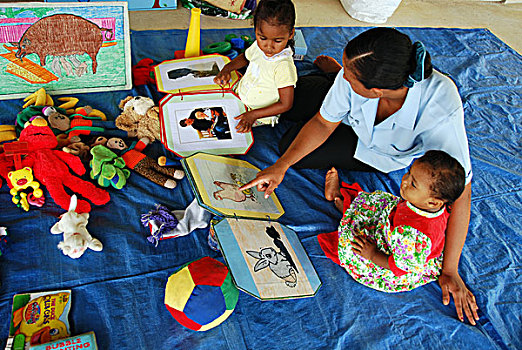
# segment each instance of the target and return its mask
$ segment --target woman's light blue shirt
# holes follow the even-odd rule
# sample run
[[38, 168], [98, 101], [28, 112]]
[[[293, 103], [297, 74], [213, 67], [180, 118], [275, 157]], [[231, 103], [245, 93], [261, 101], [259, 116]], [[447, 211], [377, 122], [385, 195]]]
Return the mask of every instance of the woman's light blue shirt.
[[434, 70], [431, 76], [409, 89], [404, 103], [401, 109], [377, 125], [374, 125], [379, 99], [371, 99], [360, 96], [353, 91], [348, 81], [343, 78], [344, 70], [340, 70], [321, 107], [320, 114], [326, 120], [332, 122], [342, 122], [352, 127], [359, 138], [354, 157], [359, 160], [383, 172], [389, 172], [408, 167], [413, 160], [421, 156], [428, 150], [440, 150], [444, 151], [459, 161], [465, 170], [467, 184], [471, 180], [472, 174], [467, 136], [465, 131], [463, 107], [457, 88], [451, 79]]

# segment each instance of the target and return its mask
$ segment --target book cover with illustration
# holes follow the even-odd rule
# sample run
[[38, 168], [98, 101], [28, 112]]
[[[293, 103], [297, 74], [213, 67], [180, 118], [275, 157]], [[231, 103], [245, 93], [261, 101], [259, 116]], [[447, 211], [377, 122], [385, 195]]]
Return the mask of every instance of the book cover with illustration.
[[6, 350], [23, 350], [28, 349], [32, 346], [46, 343], [60, 339], [66, 338], [70, 336], [70, 330], [68, 316], [71, 305], [71, 290], [60, 290], [43, 292], [16, 294], [13, 298], [13, 304], [10, 325], [9, 336], [6, 346]]

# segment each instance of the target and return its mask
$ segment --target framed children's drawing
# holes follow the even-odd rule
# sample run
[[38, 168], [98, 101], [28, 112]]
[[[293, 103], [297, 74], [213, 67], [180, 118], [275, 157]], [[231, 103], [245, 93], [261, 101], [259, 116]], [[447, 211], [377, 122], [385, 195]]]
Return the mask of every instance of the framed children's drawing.
[[[129, 11], [141, 10], [146, 10], [177, 9], [177, 0], [118, 0], [120, 1], [124, 1], [128, 3]], [[45, 0], [45, 2], [97, 2], [104, 1], [106, 0]]]
[[166, 148], [181, 157], [187, 157], [198, 152], [204, 152], [217, 155], [236, 154], [245, 154], [250, 148], [253, 142], [252, 132], [244, 133], [239, 133], [235, 130], [238, 123], [235, 117], [246, 111], [245, 106], [233, 92], [208, 93], [202, 92], [196, 94], [174, 95], [168, 95], [159, 102], [160, 112], [161, 140]]
[[199, 205], [213, 213], [222, 216], [277, 220], [284, 212], [282, 207], [274, 192], [269, 198], [264, 198], [264, 193], [258, 191], [255, 187], [239, 192], [240, 187], [255, 177], [260, 169], [245, 161], [232, 158], [202, 153], [198, 153], [182, 160], [182, 164], [186, 171], [187, 176], [195, 192]]
[[[155, 68], [155, 75], [158, 91], [173, 94], [179, 94], [188, 92], [207, 91], [221, 91], [224, 89], [213, 81], [213, 80], [220, 71], [230, 60], [228, 57], [216, 54], [172, 60], [165, 61], [159, 64]], [[239, 79], [239, 74], [234, 70], [231, 74], [231, 79], [228, 88], [232, 88]]]
[[321, 285], [320, 280], [303, 247], [294, 231], [285, 226], [275, 222], [232, 218], [226, 218], [214, 224], [212, 228], [224, 257], [230, 269], [236, 285], [240, 289], [261, 300], [301, 298], [314, 296]]
[[127, 2], [73, 3], [0, 3], [0, 80], [0, 99], [24, 97], [42, 87], [51, 94], [76, 93], [131, 89], [132, 85], [129, 30]]

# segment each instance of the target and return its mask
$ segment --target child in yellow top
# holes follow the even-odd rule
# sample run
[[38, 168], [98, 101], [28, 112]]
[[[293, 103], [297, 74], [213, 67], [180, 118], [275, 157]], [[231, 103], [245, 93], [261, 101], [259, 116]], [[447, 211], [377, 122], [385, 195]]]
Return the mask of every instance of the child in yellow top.
[[248, 106], [248, 111], [234, 118], [240, 120], [236, 128], [240, 132], [248, 132], [257, 124], [262, 124], [260, 118], [272, 120], [271, 118], [289, 110], [293, 106], [294, 90], [297, 79], [297, 72], [293, 60], [293, 53], [288, 43], [293, 39], [295, 31], [295, 9], [291, 0], [260, 0], [254, 14], [254, 25], [256, 40], [245, 52], [239, 55], [225, 66], [215, 78], [214, 82], [222, 86], [228, 84], [231, 72], [248, 65], [246, 72], [237, 86], [236, 91], [241, 99]]

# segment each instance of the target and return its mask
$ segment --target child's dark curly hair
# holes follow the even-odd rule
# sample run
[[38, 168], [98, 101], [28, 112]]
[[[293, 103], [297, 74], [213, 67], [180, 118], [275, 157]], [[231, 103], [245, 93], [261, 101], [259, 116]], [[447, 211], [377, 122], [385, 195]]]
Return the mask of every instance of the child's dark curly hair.
[[460, 196], [464, 190], [465, 184], [465, 171], [459, 162], [445, 152], [438, 150], [430, 150], [421, 157], [417, 161], [428, 166], [431, 172], [431, 176], [433, 180], [431, 184], [430, 189], [435, 197], [444, 201], [447, 206], [451, 206]]
[[291, 0], [260, 0], [254, 12], [253, 23], [256, 29], [261, 21], [265, 21], [273, 25], [285, 25], [291, 33], [295, 26], [295, 9]]

